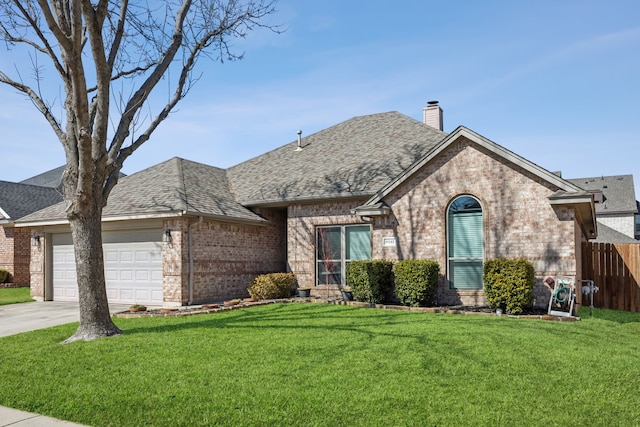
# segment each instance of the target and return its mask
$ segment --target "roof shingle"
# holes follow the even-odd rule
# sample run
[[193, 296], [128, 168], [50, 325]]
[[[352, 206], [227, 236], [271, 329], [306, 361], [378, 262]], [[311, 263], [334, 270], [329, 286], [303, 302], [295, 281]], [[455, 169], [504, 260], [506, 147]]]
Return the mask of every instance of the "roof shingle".
[[291, 202], [297, 200], [359, 196], [370, 196], [424, 155], [431, 147], [444, 138], [446, 134], [423, 123], [397, 112], [383, 113], [356, 117], [301, 139], [303, 149], [298, 151], [296, 141], [232, 167], [227, 170], [232, 189], [238, 201], [245, 205], [254, 205]]
[[0, 214], [0, 220], [15, 220], [34, 212], [61, 201], [62, 197], [58, 191], [54, 188], [0, 181], [0, 207], [10, 218], [3, 218]]
[[[236, 202], [230, 192], [225, 170], [175, 157], [174, 158], [121, 179], [114, 188], [103, 211], [103, 218], [137, 215], [184, 214], [226, 217], [230, 219], [259, 222], [264, 222], [264, 219]], [[66, 218], [63, 202], [26, 216], [19, 222], [62, 220]]]

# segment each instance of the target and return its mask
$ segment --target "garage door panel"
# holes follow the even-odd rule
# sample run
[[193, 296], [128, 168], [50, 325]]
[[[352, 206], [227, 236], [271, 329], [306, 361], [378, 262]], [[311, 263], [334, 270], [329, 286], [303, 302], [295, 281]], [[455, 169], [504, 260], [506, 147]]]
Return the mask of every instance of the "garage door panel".
[[104, 259], [105, 263], [112, 262], [118, 262], [118, 252], [113, 250], [110, 250], [106, 251], [105, 249], [104, 254]]
[[[105, 276], [107, 284], [107, 294], [109, 301], [113, 303], [161, 305], [163, 300], [162, 285], [162, 274], [161, 231], [154, 231], [118, 232], [104, 232], [103, 237]], [[54, 235], [52, 239], [53, 245], [54, 300], [77, 300], [77, 286], [75, 274], [75, 264], [71, 242], [70, 235]]]

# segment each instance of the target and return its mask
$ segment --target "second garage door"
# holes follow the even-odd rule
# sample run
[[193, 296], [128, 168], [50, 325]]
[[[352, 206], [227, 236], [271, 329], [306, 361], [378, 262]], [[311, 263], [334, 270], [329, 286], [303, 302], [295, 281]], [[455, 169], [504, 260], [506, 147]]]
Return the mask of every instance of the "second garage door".
[[[162, 286], [162, 271], [161, 230], [156, 230], [141, 231], [103, 232], [103, 241], [106, 285], [109, 303], [160, 305], [163, 303]], [[78, 301], [74, 253], [70, 234], [52, 235], [53, 253], [53, 280], [54, 300], [61, 301]]]

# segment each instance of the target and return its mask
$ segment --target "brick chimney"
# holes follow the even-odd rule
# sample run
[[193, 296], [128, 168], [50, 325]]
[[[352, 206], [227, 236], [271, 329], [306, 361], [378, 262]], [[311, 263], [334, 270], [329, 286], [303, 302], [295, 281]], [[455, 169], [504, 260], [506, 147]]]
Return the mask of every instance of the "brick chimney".
[[438, 101], [433, 101], [428, 101], [427, 107], [423, 108], [423, 122], [429, 126], [430, 126], [443, 132], [443, 112], [439, 105], [438, 106]]

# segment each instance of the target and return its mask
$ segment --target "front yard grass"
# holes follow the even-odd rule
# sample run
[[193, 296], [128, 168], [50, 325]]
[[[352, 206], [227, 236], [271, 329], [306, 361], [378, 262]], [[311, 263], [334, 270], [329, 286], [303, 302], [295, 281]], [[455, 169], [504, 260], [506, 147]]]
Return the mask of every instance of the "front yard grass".
[[636, 404], [640, 383], [640, 314], [595, 310], [593, 319], [583, 310], [583, 321], [572, 323], [491, 317], [404, 312], [319, 304], [277, 304], [199, 316], [115, 320], [125, 336], [67, 345], [58, 344], [76, 330], [73, 324], [0, 339], [0, 404], [94, 426], [209, 426], [213, 425], [294, 426], [507, 425], [511, 426], [554, 425], [603, 426], [640, 424], [640, 407]]
[[30, 295], [30, 287], [22, 287], [20, 288], [0, 288], [0, 306], [19, 303], [30, 302], [34, 301]]

